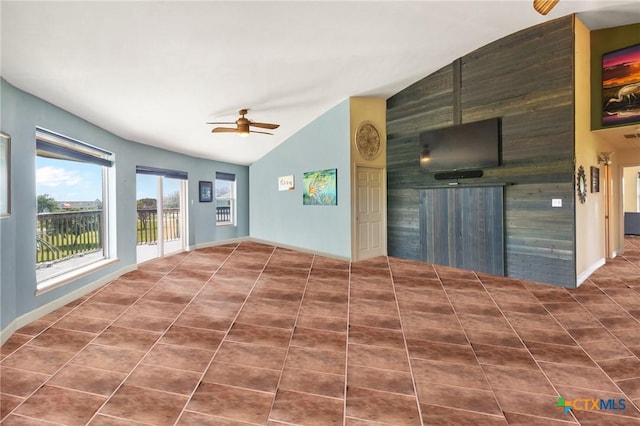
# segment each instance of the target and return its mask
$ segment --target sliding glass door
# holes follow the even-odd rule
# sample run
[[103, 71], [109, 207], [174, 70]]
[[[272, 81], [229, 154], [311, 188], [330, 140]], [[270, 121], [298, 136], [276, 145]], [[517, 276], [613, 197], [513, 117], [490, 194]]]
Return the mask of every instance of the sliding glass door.
[[184, 250], [186, 246], [186, 235], [187, 231], [186, 222], [186, 173], [174, 171], [143, 167], [139, 166], [136, 180], [137, 216], [137, 262], [139, 263], [172, 254]]

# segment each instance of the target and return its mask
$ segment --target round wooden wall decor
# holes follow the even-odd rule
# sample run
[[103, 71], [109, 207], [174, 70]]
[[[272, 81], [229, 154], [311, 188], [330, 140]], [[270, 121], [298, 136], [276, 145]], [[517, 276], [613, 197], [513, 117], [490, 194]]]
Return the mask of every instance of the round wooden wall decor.
[[380, 135], [376, 127], [371, 122], [362, 122], [356, 130], [355, 139], [355, 143], [358, 150], [362, 157], [368, 160], [373, 160], [380, 152], [381, 144]]

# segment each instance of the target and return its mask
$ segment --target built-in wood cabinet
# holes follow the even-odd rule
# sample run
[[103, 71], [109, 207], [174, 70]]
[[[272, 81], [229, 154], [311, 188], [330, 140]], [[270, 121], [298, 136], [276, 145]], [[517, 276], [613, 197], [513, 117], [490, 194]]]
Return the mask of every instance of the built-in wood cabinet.
[[504, 276], [504, 186], [471, 187], [457, 186], [449, 188], [426, 188], [420, 190], [420, 241], [422, 260], [430, 263], [444, 265]]

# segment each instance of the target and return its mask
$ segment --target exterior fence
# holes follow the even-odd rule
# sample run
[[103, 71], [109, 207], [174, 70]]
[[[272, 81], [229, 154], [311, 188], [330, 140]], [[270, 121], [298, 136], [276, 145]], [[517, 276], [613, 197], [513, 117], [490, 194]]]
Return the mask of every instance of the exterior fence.
[[37, 263], [57, 261], [78, 255], [102, 250], [103, 241], [102, 210], [97, 210], [86, 211], [51, 213], [41, 213], [37, 215], [36, 228], [37, 233], [36, 240], [36, 247]]
[[[80, 255], [103, 250], [103, 210], [88, 210], [84, 211], [45, 213], [38, 213], [36, 223], [37, 239], [36, 237], [37, 264], [41, 264], [58, 261]], [[153, 244], [158, 242], [158, 218], [156, 209], [137, 209], [137, 244]], [[165, 241], [180, 239], [180, 208], [165, 208], [163, 212], [162, 222]], [[231, 222], [231, 206], [218, 206], [216, 210], [216, 222]]]
[[224, 222], [230, 222], [231, 220], [231, 207], [229, 206], [218, 206], [216, 209], [216, 221], [217, 223]]
[[[158, 218], [156, 209], [137, 209], [138, 216], [137, 225], [138, 236], [137, 241], [138, 244], [146, 244], [157, 243], [158, 239]], [[180, 239], [180, 208], [165, 208], [163, 211], [163, 232], [165, 241]]]

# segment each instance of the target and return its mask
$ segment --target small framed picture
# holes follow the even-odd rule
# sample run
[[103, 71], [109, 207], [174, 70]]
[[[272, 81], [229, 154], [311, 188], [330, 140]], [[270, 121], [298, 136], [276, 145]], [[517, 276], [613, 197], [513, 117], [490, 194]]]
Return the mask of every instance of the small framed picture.
[[303, 177], [303, 205], [337, 205], [337, 169], [322, 170], [309, 172], [304, 172]]
[[294, 175], [287, 175], [289, 176], [284, 176], [278, 177], [278, 187], [279, 191], [290, 191], [295, 189], [294, 179]]
[[210, 181], [199, 181], [199, 201], [202, 202], [212, 202], [213, 200], [213, 183]]

